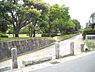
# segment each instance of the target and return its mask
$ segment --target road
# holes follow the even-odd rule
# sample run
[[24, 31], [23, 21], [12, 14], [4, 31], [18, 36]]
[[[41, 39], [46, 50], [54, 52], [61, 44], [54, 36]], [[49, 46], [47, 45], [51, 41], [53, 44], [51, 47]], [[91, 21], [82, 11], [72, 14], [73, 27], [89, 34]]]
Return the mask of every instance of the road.
[[95, 53], [85, 56], [72, 60], [65, 62], [61, 63], [51, 66], [37, 70], [31, 71], [29, 72], [95, 72]]
[[[22, 61], [26, 59], [31, 59], [36, 58], [42, 56], [50, 56], [54, 57], [55, 55], [55, 45], [51, 45], [53, 46], [50, 46], [46, 48], [39, 50], [38, 51], [29, 53], [18, 57], [18, 65], [20, 69], [22, 66]], [[75, 45], [75, 53], [80, 53], [80, 43], [82, 42], [80, 38], [81, 38], [81, 35], [78, 35], [74, 37], [60, 42], [60, 55], [65, 55], [70, 53], [70, 42], [74, 41]], [[11, 66], [12, 64], [11, 59], [6, 61], [0, 62], [0, 67], [8, 65]]]

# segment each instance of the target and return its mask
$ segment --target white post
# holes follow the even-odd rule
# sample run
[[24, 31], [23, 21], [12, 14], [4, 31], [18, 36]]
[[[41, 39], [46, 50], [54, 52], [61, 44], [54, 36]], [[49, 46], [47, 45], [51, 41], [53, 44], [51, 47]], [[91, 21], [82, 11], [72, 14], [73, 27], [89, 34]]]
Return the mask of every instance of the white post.
[[71, 42], [70, 45], [70, 54], [73, 55], [74, 55], [74, 42]]
[[84, 44], [81, 44], [81, 52], [84, 52]]
[[59, 59], [60, 55], [60, 46], [59, 41], [55, 43], [55, 58], [58, 59]]
[[13, 69], [18, 68], [17, 57], [17, 48], [12, 48], [11, 50], [12, 62], [12, 67]]

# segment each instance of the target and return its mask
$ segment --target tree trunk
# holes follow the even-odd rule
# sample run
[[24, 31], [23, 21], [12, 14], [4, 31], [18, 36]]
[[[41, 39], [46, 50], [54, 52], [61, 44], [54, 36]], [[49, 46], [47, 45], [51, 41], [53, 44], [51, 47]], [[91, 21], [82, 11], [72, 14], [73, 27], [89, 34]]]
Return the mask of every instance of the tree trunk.
[[19, 33], [20, 29], [16, 28], [18, 29], [14, 29], [14, 31], [15, 37], [19, 37]]
[[61, 27], [60, 25], [59, 30], [61, 34], [63, 33], [62, 28], [62, 26]]
[[19, 37], [19, 34], [15, 34], [15, 37]]
[[33, 37], [35, 37], [36, 31], [36, 21], [38, 20], [34, 20], [33, 25], [34, 29], [33, 30]]
[[29, 36], [30, 37], [32, 37], [32, 33], [33, 33], [31, 29]]
[[29, 36], [30, 37], [32, 37], [32, 31]]
[[29, 37], [32, 37], [32, 34], [33, 32], [31, 28], [29, 31]]
[[56, 25], [55, 32], [57, 36], [58, 31], [57, 33], [57, 27]]
[[33, 37], [35, 37], [36, 32], [35, 28], [33, 32]]

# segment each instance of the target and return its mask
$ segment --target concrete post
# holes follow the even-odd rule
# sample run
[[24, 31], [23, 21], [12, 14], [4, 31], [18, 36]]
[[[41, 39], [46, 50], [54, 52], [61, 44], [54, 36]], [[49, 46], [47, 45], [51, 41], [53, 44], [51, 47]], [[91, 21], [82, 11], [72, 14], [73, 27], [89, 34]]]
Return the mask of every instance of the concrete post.
[[81, 52], [84, 52], [84, 44], [81, 44]]
[[71, 42], [70, 45], [70, 54], [73, 55], [74, 55], [74, 42]]
[[17, 48], [12, 48], [11, 51], [12, 63], [12, 67], [13, 69], [18, 68], [17, 57]]
[[55, 45], [55, 58], [58, 59], [59, 59], [60, 55], [60, 46], [59, 42], [56, 42]]

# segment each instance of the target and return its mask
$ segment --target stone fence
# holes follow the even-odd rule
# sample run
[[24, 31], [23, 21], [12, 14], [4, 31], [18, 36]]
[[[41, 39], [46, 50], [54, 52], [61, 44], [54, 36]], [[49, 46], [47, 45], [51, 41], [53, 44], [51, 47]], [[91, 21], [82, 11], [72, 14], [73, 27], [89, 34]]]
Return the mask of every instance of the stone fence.
[[32, 51], [41, 49], [54, 43], [55, 41], [53, 39], [45, 38], [34, 38], [30, 39], [25, 39], [16, 41], [4, 42], [0, 42], [0, 61], [4, 60], [2, 59], [10, 58], [11, 56], [11, 48], [16, 47], [17, 49], [17, 53], [18, 55], [21, 54], [25, 53], [29, 51]]

